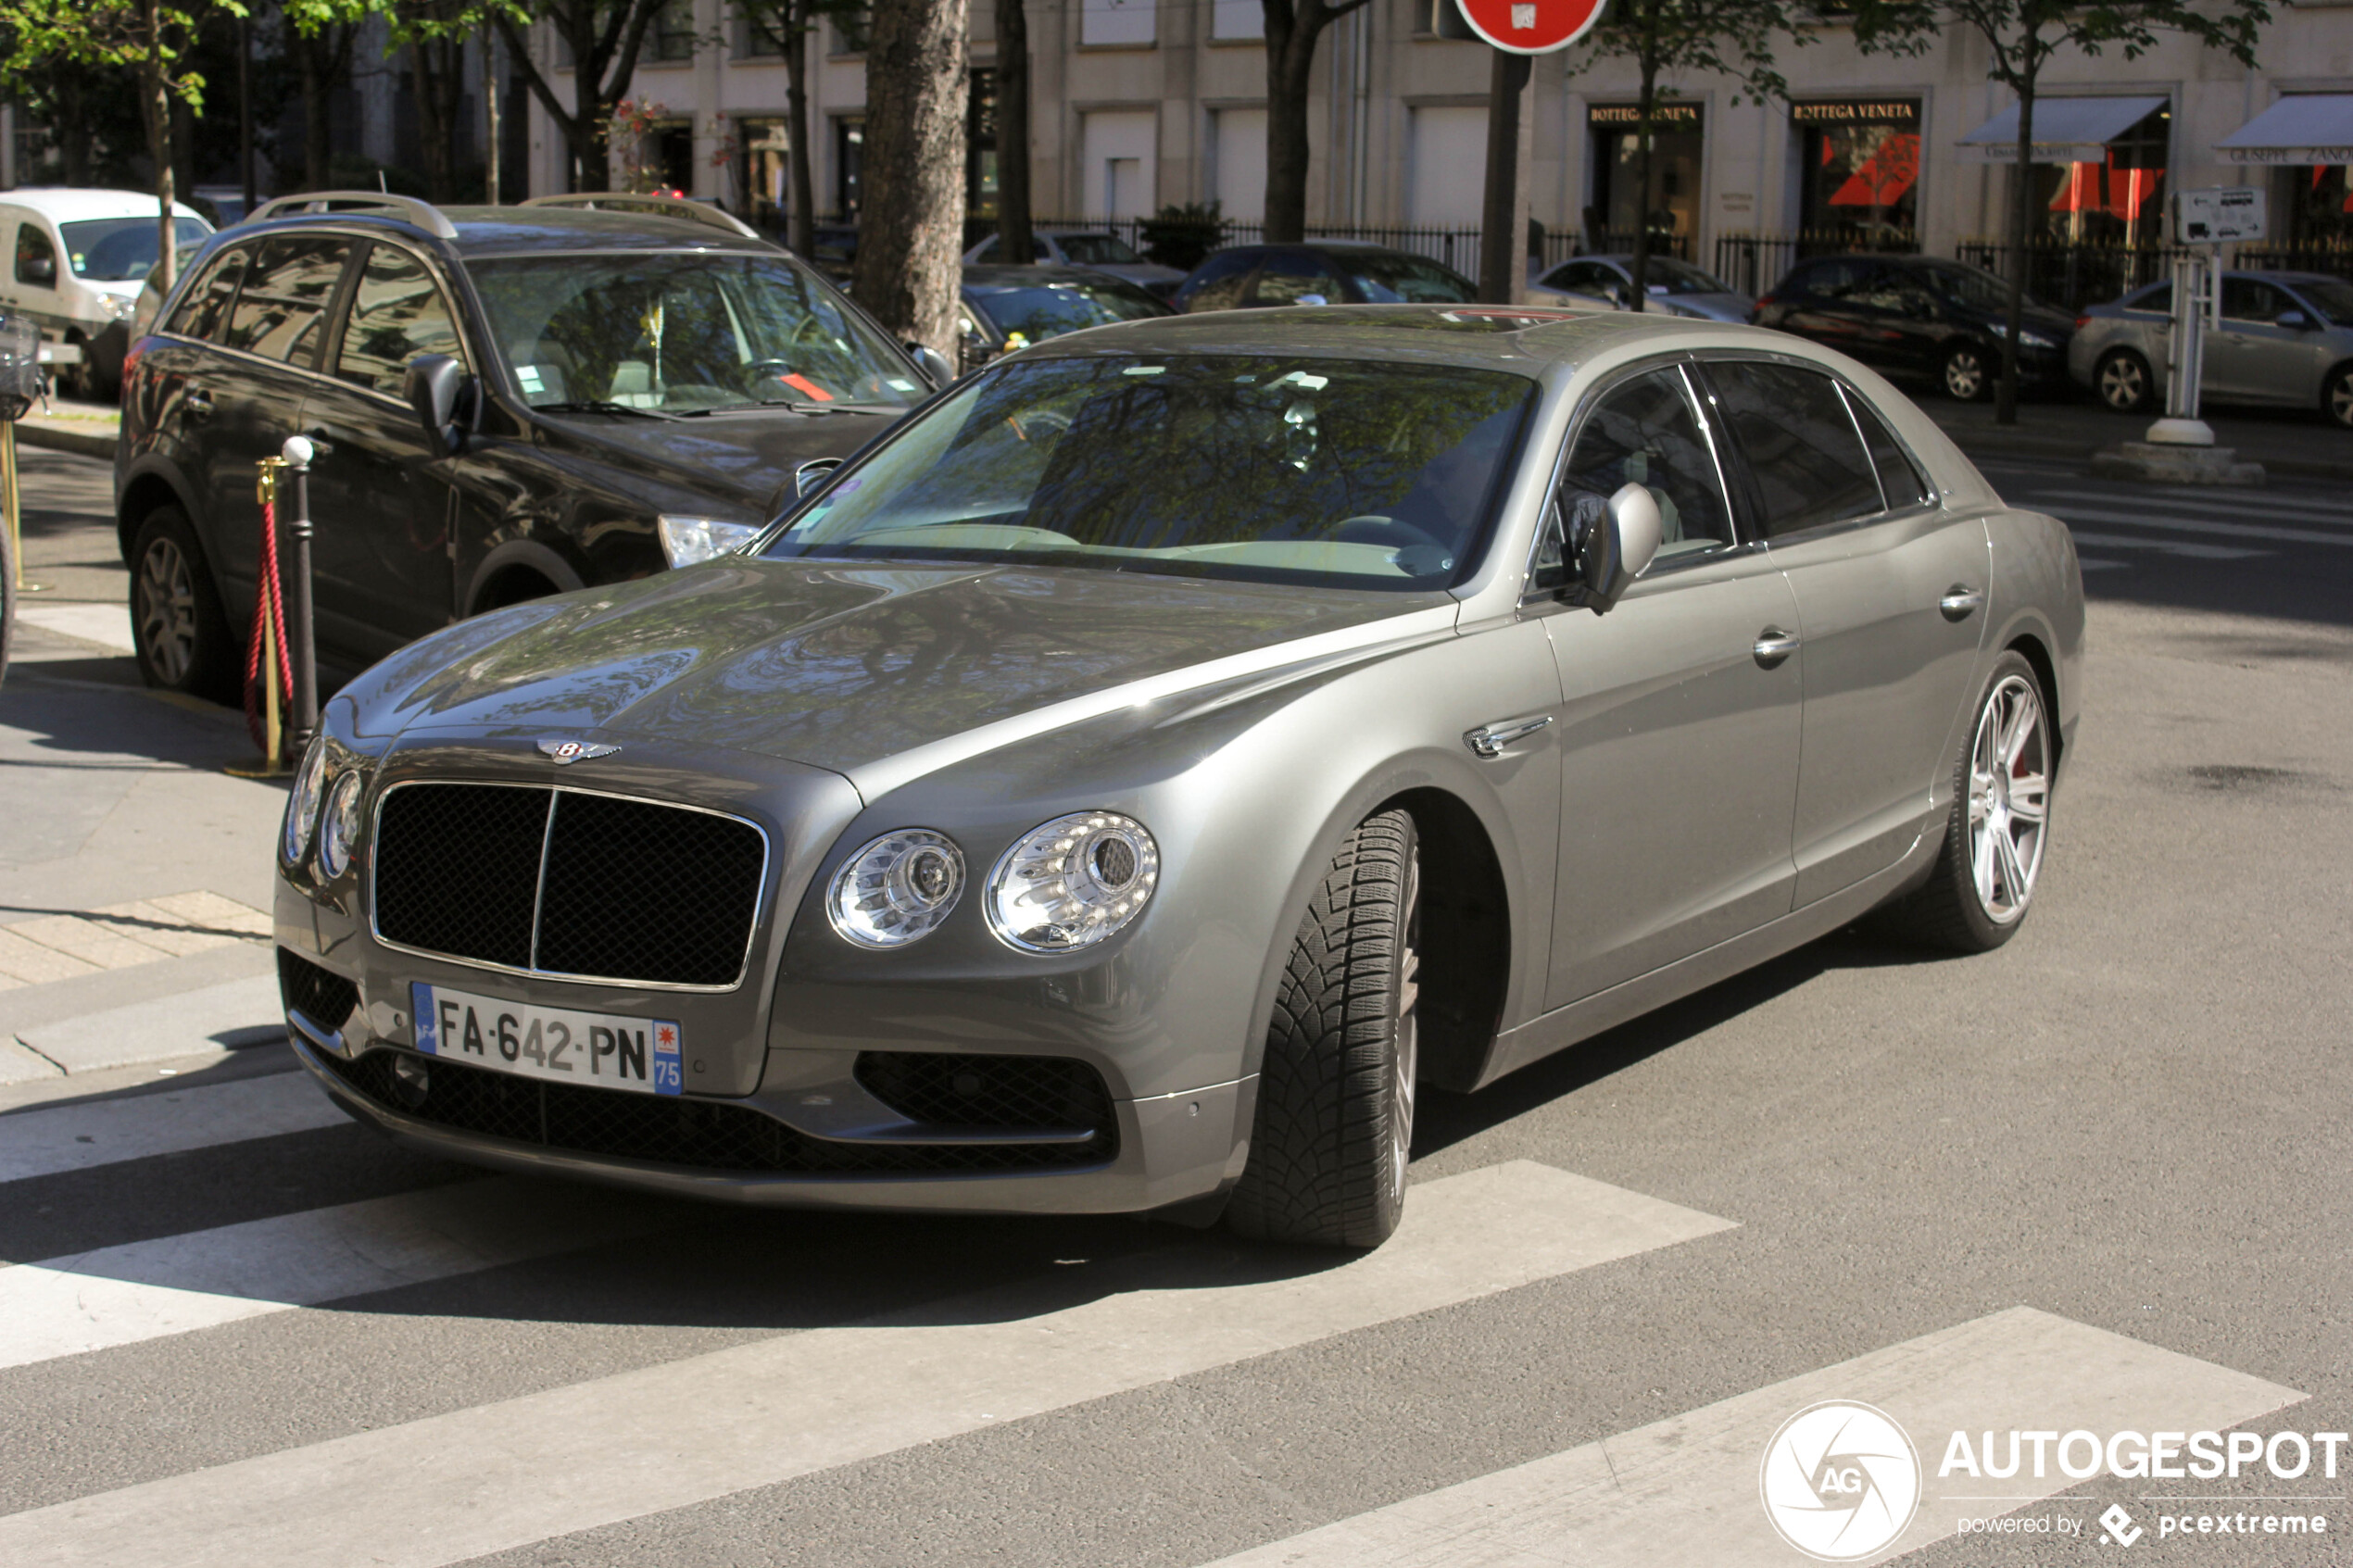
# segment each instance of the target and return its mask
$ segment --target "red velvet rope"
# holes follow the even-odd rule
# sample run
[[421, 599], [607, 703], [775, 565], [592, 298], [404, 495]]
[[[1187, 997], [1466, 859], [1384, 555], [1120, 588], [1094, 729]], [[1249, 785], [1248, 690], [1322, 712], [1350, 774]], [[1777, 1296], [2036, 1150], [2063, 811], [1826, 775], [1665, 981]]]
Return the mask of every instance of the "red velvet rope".
[[282, 745], [290, 722], [293, 692], [275, 530], [275, 498], [262, 505], [257, 593], [253, 625], [248, 640], [244, 695], [248, 731], [258, 748], [267, 749], [261, 684], [261, 659], [264, 636], [269, 637], [276, 652], [276, 671], [280, 691], [280, 734]]

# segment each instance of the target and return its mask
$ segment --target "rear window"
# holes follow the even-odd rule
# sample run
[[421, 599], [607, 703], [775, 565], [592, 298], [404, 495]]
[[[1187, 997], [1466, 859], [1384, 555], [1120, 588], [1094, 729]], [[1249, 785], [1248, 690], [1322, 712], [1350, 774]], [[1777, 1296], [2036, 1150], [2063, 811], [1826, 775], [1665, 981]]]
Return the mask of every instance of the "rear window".
[[1760, 491], [1765, 532], [1768, 539], [1881, 511], [1881, 484], [1834, 381], [1818, 372], [1773, 363], [1734, 362], [1708, 366], [1709, 376], [1718, 387], [1728, 420]]
[[1404, 253], [1334, 253], [1334, 258], [1346, 270], [1368, 300], [1377, 303], [1470, 303], [1475, 293], [1464, 280], [1435, 261]]

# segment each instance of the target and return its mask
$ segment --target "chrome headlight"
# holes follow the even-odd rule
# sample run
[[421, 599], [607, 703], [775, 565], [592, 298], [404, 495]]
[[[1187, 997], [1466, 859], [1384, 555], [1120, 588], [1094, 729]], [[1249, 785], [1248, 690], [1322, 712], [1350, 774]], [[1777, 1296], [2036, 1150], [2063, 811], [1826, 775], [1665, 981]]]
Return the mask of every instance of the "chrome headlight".
[[137, 306], [136, 295], [119, 295], [108, 294], [101, 294], [98, 298], [98, 306], [110, 321], [128, 321], [134, 316]]
[[658, 518], [658, 530], [669, 565], [675, 569], [737, 550], [761, 531], [756, 526], [702, 517], [662, 515]]
[[943, 834], [926, 829], [903, 829], [877, 837], [858, 849], [835, 874], [826, 900], [828, 918], [837, 933], [853, 945], [872, 949], [891, 949], [913, 944], [935, 930], [951, 911], [961, 893], [966, 874], [960, 847]]
[[1150, 899], [1159, 873], [1155, 841], [1140, 822], [1117, 813], [1089, 810], [1054, 819], [1026, 834], [996, 863], [988, 888], [987, 909], [989, 927], [1000, 940], [1025, 952], [1047, 954], [1084, 948], [1103, 941], [1132, 922]]
[[282, 856], [289, 866], [298, 863], [308, 848], [317, 825], [327, 769], [327, 742], [323, 733], [313, 740], [307, 752], [290, 794], [282, 834]]
[[321, 824], [317, 865], [321, 875], [329, 879], [338, 878], [347, 870], [361, 832], [361, 803], [365, 782], [363, 767], [353, 767], [341, 773], [328, 793]]

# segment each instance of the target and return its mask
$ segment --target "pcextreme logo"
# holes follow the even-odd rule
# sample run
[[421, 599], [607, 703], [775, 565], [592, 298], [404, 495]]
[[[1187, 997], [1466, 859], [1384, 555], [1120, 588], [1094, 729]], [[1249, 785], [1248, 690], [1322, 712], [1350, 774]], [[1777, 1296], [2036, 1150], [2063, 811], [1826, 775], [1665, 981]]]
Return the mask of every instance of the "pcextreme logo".
[[1833, 1399], [1810, 1406], [1785, 1421], [1768, 1443], [1760, 1472], [1760, 1492], [1767, 1515], [1781, 1537], [1796, 1549], [1821, 1562], [1843, 1562], [1868, 1557], [1892, 1543], [1911, 1524], [1921, 1497], [1921, 1464], [1907, 1434], [1891, 1418], [1873, 1406]]

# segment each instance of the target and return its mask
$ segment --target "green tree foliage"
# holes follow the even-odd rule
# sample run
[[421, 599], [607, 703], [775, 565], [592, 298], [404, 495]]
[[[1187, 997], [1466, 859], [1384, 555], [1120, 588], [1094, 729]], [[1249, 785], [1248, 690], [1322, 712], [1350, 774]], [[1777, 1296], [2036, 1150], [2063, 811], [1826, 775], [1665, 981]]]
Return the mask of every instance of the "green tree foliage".
[[1988, 75], [2018, 94], [2020, 113], [2013, 176], [2013, 268], [1996, 407], [1997, 423], [2016, 423], [2018, 355], [2033, 223], [2032, 167], [2032, 119], [2038, 84], [2045, 65], [2064, 49], [2096, 57], [2113, 46], [2129, 61], [2155, 47], [2168, 32], [2186, 35], [2253, 69], [2257, 38], [2271, 14], [2265, 0], [2200, 0], [2197, 8], [2177, 0], [1858, 0], [1854, 14], [1856, 43], [1865, 51], [1914, 56], [1942, 47], [1950, 33], [1971, 31], [1984, 41], [1991, 56]]

